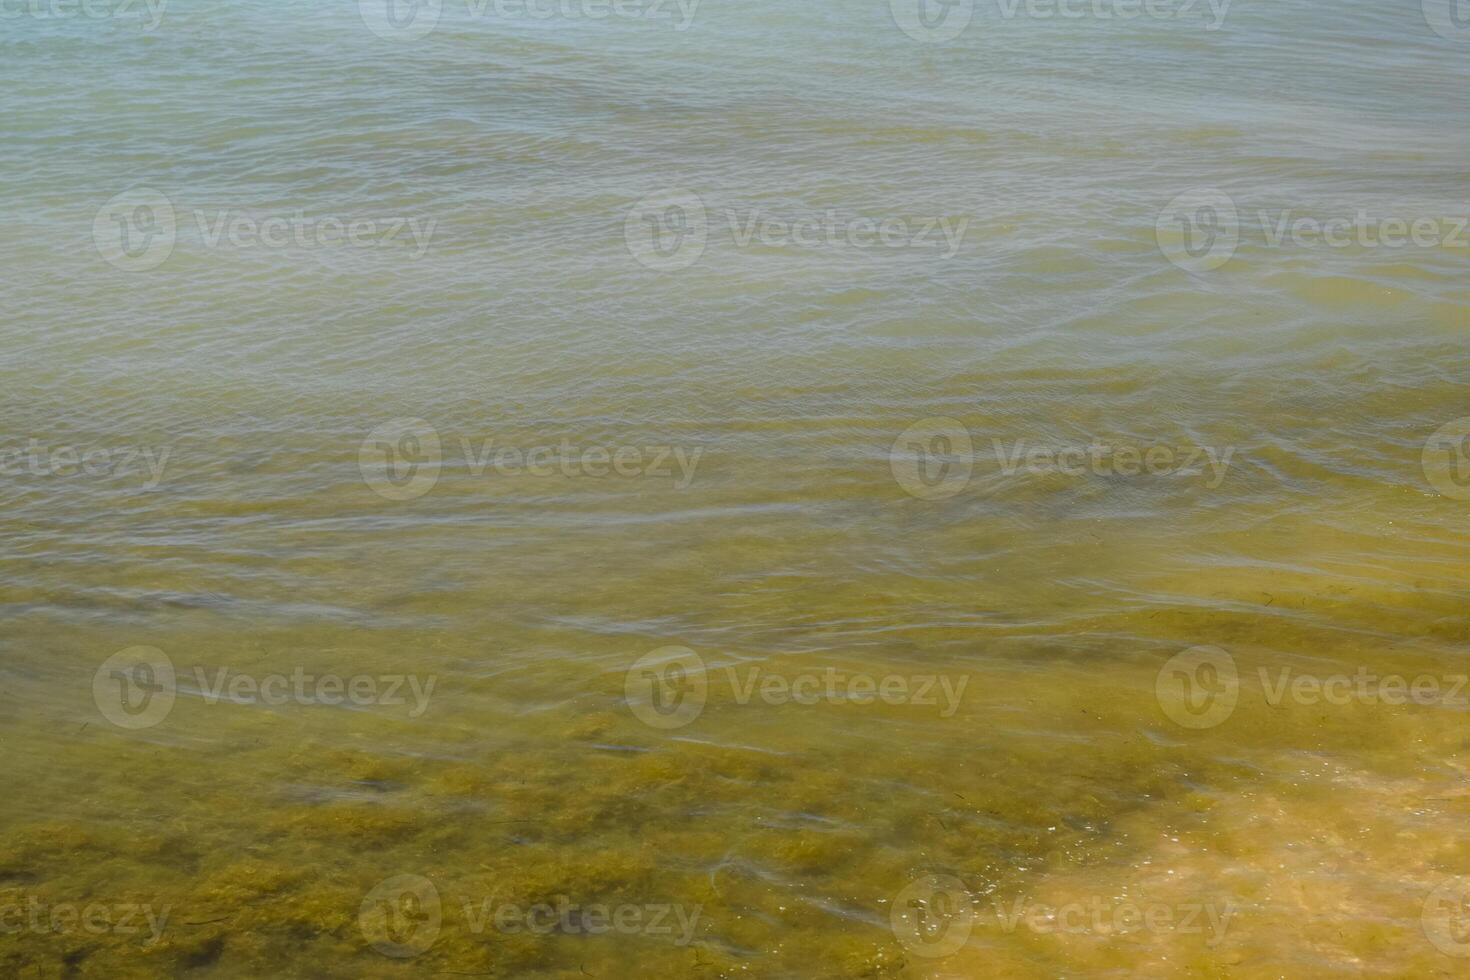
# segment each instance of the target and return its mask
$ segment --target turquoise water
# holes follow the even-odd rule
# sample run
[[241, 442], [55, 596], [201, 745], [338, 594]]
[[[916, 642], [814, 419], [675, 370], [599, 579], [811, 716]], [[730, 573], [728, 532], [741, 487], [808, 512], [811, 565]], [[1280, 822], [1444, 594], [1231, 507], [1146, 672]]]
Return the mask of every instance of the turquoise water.
[[[14, 790], [0, 807], [0, 964], [16, 976], [1448, 976], [1465, 974], [1465, 700], [1469, 412], [1470, 37], [1438, 2], [1164, 4], [1130, 20], [979, 2], [961, 32], [940, 43], [901, 2], [587, 5], [381, 9], [370, 4], [171, 1], [159, 9], [0, 7], [0, 131], [6, 148], [0, 233], [0, 728]], [[1382, 697], [1387, 676], [1426, 680], [1413, 698]], [[965, 5], [927, 21], [953, 31]]]

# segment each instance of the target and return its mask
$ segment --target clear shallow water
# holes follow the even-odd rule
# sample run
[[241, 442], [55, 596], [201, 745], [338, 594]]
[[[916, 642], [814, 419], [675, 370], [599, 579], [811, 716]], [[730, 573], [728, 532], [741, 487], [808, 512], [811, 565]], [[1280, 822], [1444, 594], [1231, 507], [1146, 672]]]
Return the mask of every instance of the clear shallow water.
[[[1464, 843], [1465, 704], [1466, 492], [1423, 458], [1432, 433], [1470, 413], [1466, 252], [1452, 232], [1466, 210], [1468, 44], [1433, 34], [1416, 4], [1234, 4], [1223, 19], [1008, 19], [992, 4], [942, 46], [906, 37], [884, 4], [705, 3], [684, 32], [659, 19], [482, 18], [453, 3], [419, 40], [375, 36], [353, 4], [171, 3], [152, 32], [124, 17], [0, 20], [0, 131], [5, 139], [0, 502], [4, 738], [13, 791], [0, 806], [0, 907], [42, 910], [0, 941], [7, 974], [98, 976], [1100, 976], [1457, 975], [1467, 971], [1434, 890], [1470, 872]], [[568, 903], [698, 912], [691, 932], [644, 927], [591, 934], [580, 911], [543, 936], [478, 920], [479, 914]], [[1199, 188], [1225, 193], [1237, 211], [1239, 244], [1219, 268], [1201, 269], [1160, 212]], [[1437, 244], [1396, 248], [1271, 240], [1281, 210], [1293, 219], [1433, 219]], [[815, 704], [780, 703], [780, 684], [833, 670], [863, 678], [944, 679], [956, 701], [867, 703], [851, 685]], [[1440, 681], [1424, 704], [1274, 694], [1283, 676], [1328, 679], [1360, 671]], [[169, 910], [162, 930], [88, 929], [53, 914], [65, 906]], [[1118, 471], [1118, 447], [1209, 448], [1196, 473]], [[274, 704], [249, 685], [297, 674], [372, 680], [357, 702], [317, 685]], [[564, 446], [593, 469], [537, 475], [494, 452]], [[1023, 454], [1098, 443], [1108, 462], [1052, 466]], [[138, 646], [168, 658], [174, 683], [107, 659]], [[640, 659], [672, 645], [694, 652], [684, 678]], [[422, 464], [387, 483], [381, 441]], [[682, 269], [648, 268], [651, 227]], [[1128, 907], [1167, 909], [1170, 924], [1138, 927]], [[1214, 674], [1170, 658], [1206, 645]], [[763, 220], [812, 222], [804, 244]], [[662, 209], [671, 191], [696, 195], [698, 208]], [[681, 244], [704, 215], [704, 252]], [[885, 220], [900, 247], [868, 246]], [[1209, 692], [1237, 701], [1219, 720]]]

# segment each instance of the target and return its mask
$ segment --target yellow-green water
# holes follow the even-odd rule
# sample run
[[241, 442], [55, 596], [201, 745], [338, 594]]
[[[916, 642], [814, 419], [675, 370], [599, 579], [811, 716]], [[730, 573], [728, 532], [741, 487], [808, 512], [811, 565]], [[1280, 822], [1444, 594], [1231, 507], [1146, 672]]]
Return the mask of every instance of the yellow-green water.
[[[6, 152], [0, 233], [0, 730], [10, 790], [0, 800], [0, 973], [28, 977], [1167, 977], [1470, 976], [1465, 916], [1470, 620], [1470, 427], [1441, 429], [1470, 415], [1470, 251], [1451, 232], [1467, 211], [1469, 45], [1413, 4], [1245, 4], [1168, 19], [1006, 17], [982, 4], [964, 33], [940, 45], [906, 35], [886, 4], [704, 2], [684, 31], [673, 18], [499, 17], [448, 2], [431, 34], [406, 38], [349, 4], [171, 3], [152, 31], [122, 16], [0, 19], [0, 132]], [[1431, 219], [1440, 238], [1424, 246], [1272, 240], [1282, 210], [1315, 219]], [[1238, 247], [1216, 268], [1181, 250], [1170, 201], [1201, 188], [1238, 209]], [[881, 222], [959, 230], [958, 248], [871, 245]], [[807, 239], [744, 234], [762, 220], [810, 223]], [[275, 245], [213, 229], [281, 220]], [[355, 242], [318, 234], [324, 221], [376, 223]], [[1408, 697], [1380, 696], [1390, 674], [1422, 685]], [[366, 685], [352, 698], [299, 675]], [[683, 244], [703, 217], [703, 253]]]

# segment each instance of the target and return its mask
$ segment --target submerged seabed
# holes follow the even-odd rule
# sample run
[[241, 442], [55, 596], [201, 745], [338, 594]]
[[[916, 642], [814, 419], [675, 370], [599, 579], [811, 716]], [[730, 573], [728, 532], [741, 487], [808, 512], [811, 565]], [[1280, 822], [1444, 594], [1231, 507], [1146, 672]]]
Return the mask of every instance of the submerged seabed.
[[[177, 2], [151, 30], [131, 16], [0, 19], [0, 131], [7, 151], [0, 232], [0, 731], [11, 787], [0, 802], [0, 973], [22, 976], [992, 977], [1470, 975], [1457, 903], [1466, 874], [1468, 496], [1445, 425], [1470, 415], [1466, 251], [1448, 234], [1466, 210], [1470, 44], [1434, 32], [1416, 4], [1256, 5], [1134, 20], [1015, 16], [981, 3], [964, 33], [940, 45], [906, 35], [883, 4], [704, 2], [683, 31], [674, 17], [516, 17], [449, 2], [427, 36], [375, 35], [354, 5]], [[1222, 265], [1206, 269], [1159, 217], [1179, 195], [1204, 189], [1234, 202], [1240, 244]], [[1282, 240], [1288, 219], [1433, 219], [1446, 237], [1408, 246]], [[862, 246], [847, 230], [890, 219], [936, 245]], [[164, 208], [108, 205], [143, 188], [173, 212], [172, 246], [148, 269]], [[236, 220], [286, 220], [286, 244], [257, 241]], [[357, 243], [316, 236], [328, 222], [374, 222]], [[705, 220], [704, 252], [687, 260], [693, 194]], [[796, 242], [767, 220], [820, 229]]]

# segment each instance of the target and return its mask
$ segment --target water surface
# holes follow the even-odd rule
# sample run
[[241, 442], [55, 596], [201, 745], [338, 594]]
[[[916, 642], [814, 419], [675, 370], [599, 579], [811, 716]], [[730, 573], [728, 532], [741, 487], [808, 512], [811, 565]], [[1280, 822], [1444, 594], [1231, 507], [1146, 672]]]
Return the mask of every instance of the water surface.
[[[5, 973], [26, 976], [954, 977], [1464, 975], [1452, 928], [1426, 901], [1468, 873], [1465, 702], [1449, 695], [1467, 666], [1467, 477], [1435, 432], [1470, 413], [1468, 249], [1450, 234], [1470, 199], [1470, 43], [1434, 33], [1416, 3], [1247, 3], [1137, 20], [1012, 16], [991, 2], [944, 44], [909, 37], [886, 4], [705, 0], [681, 31], [681, 16], [499, 16], [449, 0], [426, 36], [369, 30], [356, 4], [172, 1], [151, 31], [146, 16], [1, 19], [0, 449], [1, 738], [12, 786], [0, 808], [0, 908], [167, 907], [162, 932], [24, 926], [0, 938]], [[588, 931], [579, 912], [545, 934], [484, 926], [480, 912], [568, 903], [698, 911], [692, 931]], [[1291, 218], [1435, 221], [1431, 245], [1272, 241], [1282, 211]], [[1283, 676], [1435, 678], [1433, 698], [1273, 696]], [[781, 684], [839, 675], [934, 684], [935, 700], [842, 696], [782, 702]], [[1220, 209], [1176, 230], [1170, 202], [1192, 192], [1235, 206], [1239, 243], [1220, 266], [1209, 235]], [[257, 685], [296, 674], [372, 680], [356, 700], [311, 682], [272, 704]], [[1224, 653], [1237, 679], [1174, 660], [1198, 646]], [[1125, 906], [1167, 908], [1169, 924], [1119, 924]], [[1152, 473], [1114, 450], [1169, 448]], [[173, 682], [131, 666], [162, 654]]]

